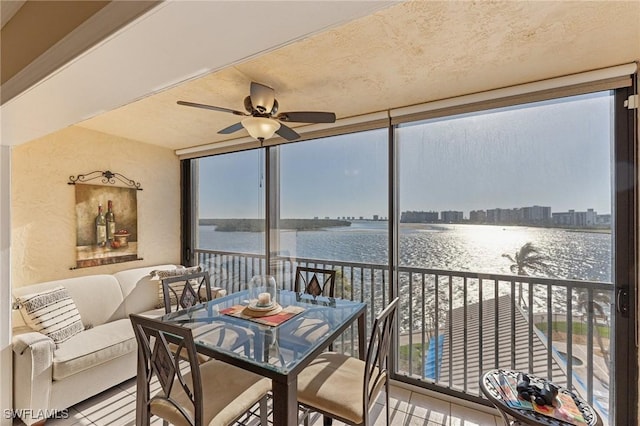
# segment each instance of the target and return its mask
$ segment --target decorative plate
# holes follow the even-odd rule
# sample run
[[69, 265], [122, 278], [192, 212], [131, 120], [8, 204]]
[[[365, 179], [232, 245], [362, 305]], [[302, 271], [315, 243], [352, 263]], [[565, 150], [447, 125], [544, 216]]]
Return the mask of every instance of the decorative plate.
[[271, 307], [256, 306], [255, 303], [251, 303], [243, 309], [243, 313], [248, 316], [253, 317], [259, 317], [263, 316], [274, 315], [282, 311], [282, 306], [277, 303], [272, 303]]

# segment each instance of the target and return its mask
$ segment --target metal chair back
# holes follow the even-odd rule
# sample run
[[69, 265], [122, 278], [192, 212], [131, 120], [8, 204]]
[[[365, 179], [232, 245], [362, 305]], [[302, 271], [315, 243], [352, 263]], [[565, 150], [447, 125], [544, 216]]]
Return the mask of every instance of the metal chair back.
[[[191, 329], [170, 324], [131, 313], [130, 318], [138, 345], [138, 355], [137, 418], [137, 424], [148, 425], [151, 414], [150, 406], [153, 400], [162, 400], [171, 405], [184, 416], [186, 422], [193, 426], [201, 426], [203, 419], [203, 406], [202, 385], [199, 364], [194, 341]], [[181, 387], [192, 405], [193, 419], [187, 412], [184, 407], [171, 398], [172, 390], [177, 386]], [[150, 398], [150, 383], [155, 373], [162, 390]], [[174, 351], [169, 346], [170, 341], [178, 349]], [[186, 372], [190, 373], [190, 380], [185, 379]], [[188, 364], [188, 372], [184, 364], [185, 360]]]
[[385, 309], [376, 316], [372, 330], [365, 360], [365, 376], [363, 392], [364, 398], [364, 412], [365, 420], [364, 425], [368, 424], [369, 409], [374, 402], [375, 395], [384, 381], [387, 401], [387, 425], [389, 421], [389, 370], [388, 359], [393, 330], [395, 326], [397, 307], [400, 299], [394, 298]]
[[209, 273], [205, 271], [201, 272], [169, 277], [162, 279], [162, 284], [165, 312], [168, 313], [189, 308], [196, 304], [206, 301], [212, 300], [212, 293]]
[[297, 266], [294, 287], [294, 292], [310, 294], [314, 296], [325, 295], [323, 296], [334, 297], [335, 292], [336, 270]]

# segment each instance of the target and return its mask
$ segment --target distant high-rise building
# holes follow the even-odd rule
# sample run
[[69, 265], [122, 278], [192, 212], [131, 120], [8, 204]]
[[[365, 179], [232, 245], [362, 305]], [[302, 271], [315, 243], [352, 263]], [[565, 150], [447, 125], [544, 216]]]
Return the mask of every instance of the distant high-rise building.
[[406, 211], [401, 213], [400, 223], [438, 223], [438, 212], [431, 211], [427, 212], [423, 211]]
[[588, 226], [595, 226], [597, 222], [597, 213], [592, 208], [587, 210], [585, 217], [585, 225]]
[[461, 211], [442, 211], [440, 215], [440, 218], [443, 223], [461, 223], [463, 220], [463, 212]]
[[567, 212], [558, 212], [552, 214], [552, 218], [553, 224], [557, 226], [580, 227], [591, 227], [598, 224], [598, 216], [594, 209], [589, 209], [585, 212], [577, 212], [574, 210], [570, 210]]
[[475, 223], [483, 223], [487, 222], [487, 212], [483, 210], [474, 210], [469, 212], [469, 218], [470, 222]]
[[373, 215], [373, 219], [374, 221], [378, 221], [379, 219], [379, 215]]
[[527, 224], [535, 224], [540, 225], [549, 224], [551, 221], [551, 207], [541, 206], [534, 206], [521, 208], [522, 214], [522, 223]]
[[498, 224], [518, 224], [521, 220], [521, 209], [505, 209], [497, 208], [487, 210], [487, 223]]

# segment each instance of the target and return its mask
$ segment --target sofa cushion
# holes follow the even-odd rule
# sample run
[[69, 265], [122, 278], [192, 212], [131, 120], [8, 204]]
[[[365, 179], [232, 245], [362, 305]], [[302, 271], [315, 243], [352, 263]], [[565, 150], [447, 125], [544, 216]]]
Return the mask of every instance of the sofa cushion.
[[166, 314], [166, 311], [164, 307], [162, 308], [158, 308], [146, 311], [139, 313], [139, 315], [146, 317], [155, 319], [161, 317]]
[[62, 286], [57, 286], [55, 288], [36, 293], [27, 294], [16, 298], [18, 304], [21, 312], [26, 323], [30, 328], [49, 337], [56, 343], [62, 343], [84, 330], [84, 327], [78, 310], [67, 289]]
[[123, 295], [117, 280], [112, 275], [98, 274], [64, 279], [15, 288], [12, 290], [15, 298], [28, 294], [52, 289], [56, 287], [63, 286], [67, 289], [79, 312], [85, 327], [96, 326], [117, 319], [126, 318], [123, 307]]
[[53, 380], [59, 380], [95, 366], [137, 350], [137, 345], [129, 318], [114, 321], [86, 330], [59, 344], [53, 355]]
[[144, 267], [125, 270], [118, 272], [113, 275], [120, 285], [124, 299], [124, 316], [127, 317], [132, 313], [138, 313], [150, 310], [155, 309], [158, 303], [158, 287], [160, 282], [156, 279], [152, 279], [151, 272], [158, 270], [165, 270], [176, 269], [176, 265], [166, 264], [149, 267]]

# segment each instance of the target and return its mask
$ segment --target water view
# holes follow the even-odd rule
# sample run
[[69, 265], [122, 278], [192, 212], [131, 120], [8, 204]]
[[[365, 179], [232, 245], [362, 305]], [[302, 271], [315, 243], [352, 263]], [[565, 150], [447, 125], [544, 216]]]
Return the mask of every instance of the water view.
[[[546, 376], [563, 386], [572, 385], [595, 405], [606, 420], [609, 409], [609, 285], [612, 281], [612, 233], [601, 230], [459, 224], [401, 224], [399, 239], [400, 272], [398, 278], [398, 291], [401, 301], [398, 327], [400, 343], [398, 369], [401, 374], [471, 393], [478, 394], [477, 383], [480, 372], [493, 368], [499, 354], [500, 364]], [[369, 318], [383, 306], [387, 294], [388, 234], [386, 221], [353, 221], [350, 226], [299, 231], [282, 229], [279, 233], [280, 257], [307, 259], [333, 269], [332, 263], [370, 265], [371, 271], [361, 266], [336, 266], [342, 283], [348, 282], [349, 292], [345, 296], [367, 301], [370, 306]], [[220, 232], [213, 226], [199, 226], [199, 249], [261, 255], [265, 252], [263, 232]], [[527, 243], [533, 244], [546, 261], [544, 271], [530, 274], [552, 280], [517, 278], [515, 290], [509, 280], [493, 281], [492, 276], [514, 276], [518, 272], [511, 269], [517, 252]], [[528, 335], [528, 322], [533, 322], [535, 331], [532, 346], [520, 345], [513, 349], [510, 342]], [[592, 297], [602, 309], [595, 318], [585, 316], [584, 301]], [[567, 285], [573, 286], [571, 317], [567, 316]], [[588, 322], [597, 328], [592, 342], [586, 340]], [[570, 351], [575, 364], [570, 366], [561, 355]], [[549, 347], [546, 336], [551, 326], [553, 342]], [[517, 306], [515, 317], [510, 317], [511, 306]], [[498, 297], [494, 299], [493, 286], [499, 286]], [[574, 329], [571, 339], [566, 333], [567, 327]], [[529, 291], [534, 295], [529, 308]], [[587, 363], [590, 354], [594, 354], [592, 363]], [[439, 342], [436, 350], [430, 341]], [[480, 322], [479, 309], [485, 313]]]
[[[513, 274], [510, 269], [512, 263], [503, 254], [514, 255], [524, 244], [531, 242], [547, 258], [550, 277], [605, 282], [611, 282], [611, 270], [612, 258], [610, 233], [585, 230], [513, 226], [424, 224], [402, 224], [400, 228], [400, 265], [406, 266], [457, 271], [467, 271], [498, 274]], [[292, 231], [284, 230], [280, 232], [281, 255], [285, 256], [362, 263], [384, 264], [388, 263], [388, 246], [387, 221], [354, 221], [351, 226], [308, 231]], [[264, 240], [262, 232], [217, 232], [214, 226], [199, 226], [199, 248], [213, 250], [260, 254], [264, 252]]]

